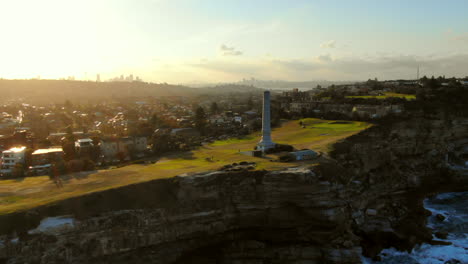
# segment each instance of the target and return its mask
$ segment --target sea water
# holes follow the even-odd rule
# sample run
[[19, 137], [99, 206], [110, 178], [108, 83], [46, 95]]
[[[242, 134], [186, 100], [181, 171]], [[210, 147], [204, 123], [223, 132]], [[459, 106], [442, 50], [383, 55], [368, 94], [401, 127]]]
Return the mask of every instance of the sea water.
[[[443, 193], [424, 200], [424, 205], [426, 209], [431, 211], [432, 215], [428, 219], [428, 227], [434, 229], [434, 232], [441, 231], [448, 232], [447, 239], [441, 239], [434, 237], [434, 239], [453, 243], [450, 245], [435, 245], [423, 244], [415, 247], [411, 253], [398, 251], [393, 248], [385, 249], [380, 253], [381, 261], [377, 262], [364, 258], [362, 263], [375, 264], [445, 264], [454, 264], [459, 263], [464, 264], [468, 264], [468, 192], [459, 192], [455, 193]], [[440, 221], [436, 216], [438, 214], [444, 215], [445, 219]]]

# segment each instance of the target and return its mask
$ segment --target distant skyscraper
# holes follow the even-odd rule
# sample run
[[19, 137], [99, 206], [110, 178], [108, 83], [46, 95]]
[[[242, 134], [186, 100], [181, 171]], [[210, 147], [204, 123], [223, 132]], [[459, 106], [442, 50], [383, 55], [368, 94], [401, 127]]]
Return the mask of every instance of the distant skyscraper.
[[100, 74], [97, 74], [96, 78], [96, 82], [100, 82], [101, 81], [100, 76]]

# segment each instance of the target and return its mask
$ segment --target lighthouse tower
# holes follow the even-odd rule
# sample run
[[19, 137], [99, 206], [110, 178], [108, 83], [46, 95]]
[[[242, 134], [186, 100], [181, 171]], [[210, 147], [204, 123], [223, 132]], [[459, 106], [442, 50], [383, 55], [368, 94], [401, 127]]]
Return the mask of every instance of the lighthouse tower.
[[263, 103], [262, 124], [262, 137], [260, 141], [257, 145], [257, 149], [262, 151], [264, 152], [269, 149], [274, 148], [276, 144], [272, 141], [271, 136], [271, 128], [270, 107], [270, 93], [269, 91], [265, 91], [263, 97]]

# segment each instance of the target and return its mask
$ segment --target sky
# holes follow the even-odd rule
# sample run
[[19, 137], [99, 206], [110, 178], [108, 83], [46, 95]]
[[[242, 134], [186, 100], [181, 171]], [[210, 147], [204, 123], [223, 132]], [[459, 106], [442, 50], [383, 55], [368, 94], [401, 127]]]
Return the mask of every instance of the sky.
[[464, 77], [468, 75], [468, 0], [391, 0], [308, 0], [134, 0], [0, 0], [0, 78], [65, 78], [70, 75], [83, 80], [95, 80], [98, 73], [105, 80], [122, 74], [140, 76], [144, 81], [176, 83], [236, 82], [246, 78], [295, 81], [328, 80], [407, 79], [415, 78], [418, 65], [422, 75], [440, 75]]

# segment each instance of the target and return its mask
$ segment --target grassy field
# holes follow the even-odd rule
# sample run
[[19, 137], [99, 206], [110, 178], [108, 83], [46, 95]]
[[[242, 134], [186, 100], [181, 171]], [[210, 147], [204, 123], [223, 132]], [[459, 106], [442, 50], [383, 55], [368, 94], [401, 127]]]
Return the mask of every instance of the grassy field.
[[[256, 133], [241, 139], [232, 139], [221, 141], [217, 141], [211, 144], [203, 146], [196, 150], [189, 152], [173, 154], [158, 160], [156, 164], [144, 165], [132, 165], [115, 169], [78, 173], [61, 176], [63, 187], [58, 187], [48, 176], [32, 177], [0, 181], [0, 215], [20, 210], [24, 210], [84, 194], [151, 180], [179, 175], [215, 170], [226, 164], [243, 161], [253, 161], [257, 163], [257, 169], [268, 169], [273, 170], [298, 165], [302, 163], [290, 163], [272, 162], [267, 158], [261, 158], [246, 156], [239, 152], [252, 150], [259, 139], [261, 133]], [[302, 128], [297, 120], [284, 122], [282, 126], [273, 130], [272, 139], [278, 143], [290, 144], [298, 149], [309, 148], [319, 151], [327, 152], [330, 145], [338, 140], [349, 136], [369, 127], [371, 125], [364, 122], [332, 121], [308, 118], [301, 120], [306, 127]]]
[[370, 99], [368, 98], [384, 99], [394, 97], [404, 98], [407, 100], [412, 100], [416, 99], [416, 96], [411, 94], [404, 94], [388, 92], [384, 94], [386, 95], [374, 96], [346, 96], [346, 98], [361, 98]]

